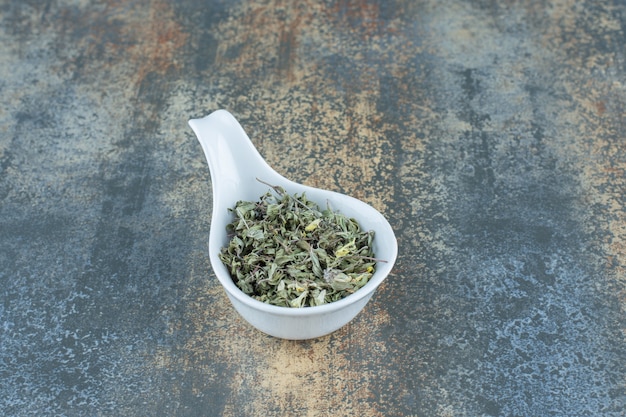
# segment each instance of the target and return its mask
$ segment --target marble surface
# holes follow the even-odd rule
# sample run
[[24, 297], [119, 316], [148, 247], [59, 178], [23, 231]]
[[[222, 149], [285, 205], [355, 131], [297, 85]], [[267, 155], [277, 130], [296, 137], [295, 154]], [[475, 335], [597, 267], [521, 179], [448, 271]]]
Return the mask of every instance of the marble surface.
[[[0, 13], [0, 416], [15, 416], [623, 416], [626, 405], [626, 5], [619, 1], [338, 0], [334, 1], [62, 0], [33, 1], [1, 0]], [[188, 118], [204, 116], [220, 107], [235, 114], [267, 161], [284, 175], [298, 182], [346, 193], [370, 203], [386, 215], [397, 234], [400, 251], [396, 268], [362, 313], [350, 324], [327, 337], [301, 342], [279, 340], [259, 333], [237, 316], [212, 273], [206, 253], [212, 200], [209, 172], [200, 147], [187, 124]]]

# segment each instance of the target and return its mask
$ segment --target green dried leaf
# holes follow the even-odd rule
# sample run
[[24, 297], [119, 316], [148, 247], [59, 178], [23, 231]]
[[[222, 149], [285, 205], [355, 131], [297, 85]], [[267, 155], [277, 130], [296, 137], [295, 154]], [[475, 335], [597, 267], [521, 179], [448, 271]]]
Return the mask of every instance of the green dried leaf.
[[230, 238], [229, 244], [221, 250], [219, 257], [228, 269], [234, 282], [243, 292], [260, 301], [275, 305], [295, 308], [321, 305], [339, 300], [364, 286], [372, 276], [377, 262], [371, 249], [374, 236], [373, 231], [362, 231], [357, 221], [331, 210], [329, 206], [322, 210], [304, 194], [289, 195], [280, 187], [266, 184], [272, 188], [256, 202], [241, 201], [229, 210], [235, 216], [227, 228]]

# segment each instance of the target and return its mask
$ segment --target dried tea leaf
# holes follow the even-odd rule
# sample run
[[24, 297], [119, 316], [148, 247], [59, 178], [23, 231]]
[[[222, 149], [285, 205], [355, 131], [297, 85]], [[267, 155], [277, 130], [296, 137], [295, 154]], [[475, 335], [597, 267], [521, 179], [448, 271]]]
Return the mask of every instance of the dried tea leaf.
[[296, 308], [321, 305], [338, 300], [354, 292], [365, 285], [374, 274], [376, 262], [385, 262], [374, 258], [372, 247], [374, 231], [362, 231], [357, 221], [327, 207], [323, 210], [303, 194], [288, 195], [282, 187], [267, 184], [271, 189], [256, 202], [240, 201], [228, 211], [234, 213], [233, 221], [226, 227], [230, 237], [229, 244], [221, 250], [219, 257], [228, 269], [234, 282], [243, 292], [260, 301], [275, 305]]

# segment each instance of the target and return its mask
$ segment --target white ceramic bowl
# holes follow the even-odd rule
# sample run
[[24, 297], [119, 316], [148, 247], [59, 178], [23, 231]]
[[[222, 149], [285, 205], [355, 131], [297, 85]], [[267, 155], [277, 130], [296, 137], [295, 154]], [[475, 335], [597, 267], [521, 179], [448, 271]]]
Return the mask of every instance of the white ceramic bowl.
[[[260, 155], [242, 128], [232, 115], [224, 110], [219, 110], [205, 117], [188, 121], [200, 141], [210, 169], [213, 192], [213, 203], [209, 247], [209, 255], [212, 267], [236, 311], [248, 322], [262, 332], [280, 338], [296, 340], [316, 338], [331, 333], [348, 323], [363, 309], [377, 288], [390, 273], [397, 257], [397, 243], [393, 230], [383, 215], [369, 205], [354, 198], [335, 192], [309, 187], [286, 179], [272, 169]], [[238, 200], [257, 201], [270, 187], [256, 180], [258, 178], [270, 184], [282, 186], [289, 194], [306, 192], [307, 198], [324, 207], [329, 203], [331, 208], [356, 219], [364, 230], [373, 230], [375, 234], [373, 245], [374, 256], [387, 262], [377, 262], [375, 273], [366, 285], [354, 293], [340, 300], [325, 305], [299, 308], [281, 307], [260, 302], [243, 293], [234, 283], [227, 269], [218, 257], [220, 251], [229, 241], [225, 226], [232, 221], [232, 215], [228, 211]]]

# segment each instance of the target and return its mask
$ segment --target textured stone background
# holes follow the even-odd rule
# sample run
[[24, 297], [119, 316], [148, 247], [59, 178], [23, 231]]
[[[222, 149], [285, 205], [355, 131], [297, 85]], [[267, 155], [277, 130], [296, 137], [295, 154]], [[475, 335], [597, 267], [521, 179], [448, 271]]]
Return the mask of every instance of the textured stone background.
[[[339, 0], [335, 1], [61, 0], [0, 0], [0, 416], [279, 416], [622, 416], [626, 405], [626, 5], [620, 1]], [[212, 274], [206, 253], [211, 207], [210, 176], [200, 148], [186, 122], [222, 107], [234, 113], [272, 167], [296, 181], [351, 194], [372, 204], [388, 217], [397, 234], [401, 252], [394, 272], [355, 321], [328, 337], [302, 342], [283, 341], [258, 333], [237, 316]]]

